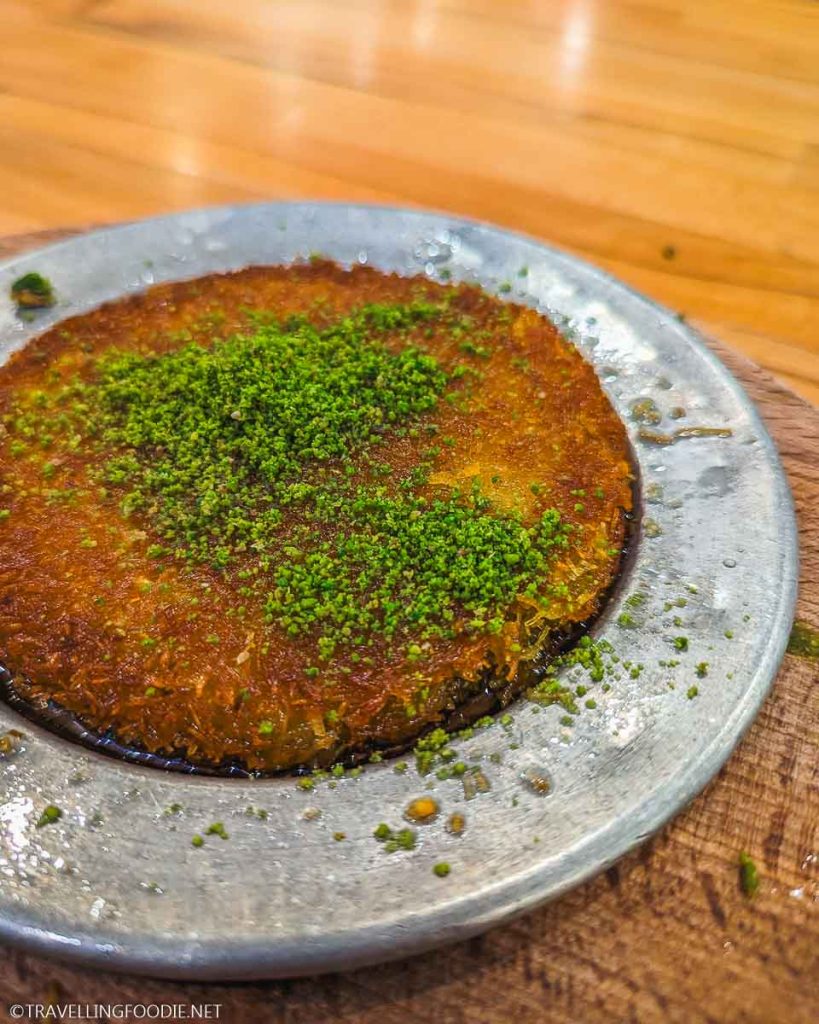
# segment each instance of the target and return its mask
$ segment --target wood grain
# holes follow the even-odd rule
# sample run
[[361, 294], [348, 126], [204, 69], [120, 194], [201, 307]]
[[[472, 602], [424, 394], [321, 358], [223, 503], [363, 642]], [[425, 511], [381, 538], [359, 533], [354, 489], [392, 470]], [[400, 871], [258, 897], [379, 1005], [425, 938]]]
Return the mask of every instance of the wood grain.
[[275, 197], [326, 197], [420, 204], [484, 218], [540, 236], [590, 258], [740, 349], [819, 404], [819, 4], [810, 0], [651, 0], [159, 0], [0, 0], [4, 42], [0, 62], [0, 233], [133, 218], [192, 206]]
[[[0, 964], [0, 1019], [8, 1020], [7, 1007], [15, 1003], [149, 1003], [220, 1003], [220, 1020], [242, 1024], [249, 1020], [286, 1024], [540, 1024], [815, 1024], [819, 1011], [819, 664], [787, 655], [773, 691], [748, 734], [719, 776], [667, 829], [598, 878], [527, 917], [464, 944], [396, 964], [327, 977], [248, 985], [187, 985], [85, 971], [6, 949]], [[819, 629], [819, 412], [737, 353], [715, 342], [713, 348], [744, 382], [778, 444], [793, 489], [799, 521], [802, 559], [798, 617]], [[759, 894], [751, 901], [739, 891], [737, 864], [739, 850], [748, 850], [757, 862], [762, 880]], [[0, 240], [0, 257], [64, 236], [67, 232]]]

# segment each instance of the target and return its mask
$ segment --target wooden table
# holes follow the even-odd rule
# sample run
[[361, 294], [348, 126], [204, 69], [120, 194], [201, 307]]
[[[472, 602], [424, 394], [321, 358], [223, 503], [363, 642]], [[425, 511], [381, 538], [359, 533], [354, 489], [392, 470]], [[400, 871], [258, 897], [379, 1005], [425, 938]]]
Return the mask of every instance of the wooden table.
[[484, 218], [543, 237], [597, 262], [767, 366], [813, 402], [819, 400], [819, 7], [816, 0], [523, 0], [0, 0], [0, 233], [130, 219], [164, 210], [273, 197], [325, 197], [419, 204]]
[[[43, 241], [56, 225], [111, 221], [196, 205], [279, 196], [325, 196], [432, 205], [514, 226], [579, 252], [687, 315], [712, 335], [744, 350], [808, 397], [819, 399], [819, 8], [810, 0], [691, 0], [411, 0], [0, 0], [4, 40], [0, 54], [0, 232], [45, 232], [0, 242], [0, 255]], [[7, 950], [0, 962], [0, 1020], [10, 1003], [219, 1002], [222, 1020], [314, 1024], [594, 1024], [599, 1021], [675, 1024], [813, 1024], [819, 1016], [819, 663], [788, 656], [771, 699], [722, 775], [662, 834], [609, 872], [541, 911], [469, 943], [400, 964], [328, 978], [245, 986], [186, 986], [86, 972]], [[781, 448], [797, 499], [802, 539], [801, 618], [819, 627], [819, 414], [731, 351], [718, 349], [747, 385]], [[736, 884], [738, 850], [749, 849], [761, 869], [761, 893], [749, 901]]]

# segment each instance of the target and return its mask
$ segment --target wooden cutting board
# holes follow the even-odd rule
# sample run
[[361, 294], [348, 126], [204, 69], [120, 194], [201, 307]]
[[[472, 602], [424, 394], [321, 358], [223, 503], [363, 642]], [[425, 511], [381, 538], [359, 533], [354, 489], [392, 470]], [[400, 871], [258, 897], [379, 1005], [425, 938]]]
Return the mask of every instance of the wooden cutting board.
[[[819, 1013], [819, 661], [788, 654], [760, 715], [724, 770], [670, 826], [604, 874], [543, 909], [463, 944], [399, 963], [321, 978], [239, 985], [192, 985], [133, 978], [69, 967], [9, 949], [0, 963], [0, 1014], [14, 1003], [79, 1004], [114, 1003], [220, 1004], [220, 1021], [269, 1021], [284, 1024], [434, 1024], [591, 1024], [595, 1022], [686, 1024], [816, 1024]], [[801, 535], [801, 585], [797, 619], [819, 628], [819, 412], [750, 362], [714, 341], [713, 348], [744, 383], [779, 446], [796, 499]], [[757, 862], [762, 884], [755, 898], [745, 897], [738, 884], [738, 851], [747, 850]], [[0, 240], [0, 258], [66, 236], [68, 232], [51, 232]]]

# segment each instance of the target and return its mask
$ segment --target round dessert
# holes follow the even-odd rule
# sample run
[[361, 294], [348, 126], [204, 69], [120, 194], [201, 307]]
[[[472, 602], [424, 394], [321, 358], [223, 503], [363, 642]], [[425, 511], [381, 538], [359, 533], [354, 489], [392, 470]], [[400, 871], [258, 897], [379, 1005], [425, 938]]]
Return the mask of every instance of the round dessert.
[[32, 706], [66, 708], [87, 728], [127, 746], [213, 768], [237, 763], [257, 772], [316, 766], [405, 746], [431, 728], [510, 702], [532, 678], [532, 665], [561, 638], [574, 633], [598, 612], [618, 569], [632, 506], [632, 471], [626, 434], [590, 366], [545, 317], [465, 285], [452, 286], [315, 260], [302, 266], [263, 267], [160, 286], [63, 322], [28, 344], [0, 370], [0, 655], [15, 693]]

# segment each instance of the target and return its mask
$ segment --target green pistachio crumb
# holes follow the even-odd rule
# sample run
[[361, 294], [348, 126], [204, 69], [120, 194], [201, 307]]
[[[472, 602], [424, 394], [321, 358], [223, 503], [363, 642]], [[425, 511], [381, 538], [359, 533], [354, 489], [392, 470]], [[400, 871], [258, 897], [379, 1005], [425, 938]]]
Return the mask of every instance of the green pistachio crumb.
[[811, 627], [805, 622], [797, 621], [794, 625], [790, 636], [787, 649], [788, 653], [808, 659], [819, 659], [819, 632]]
[[405, 828], [395, 831], [388, 825], [382, 822], [376, 828], [373, 834], [377, 841], [382, 843], [386, 852], [393, 853], [401, 850], [408, 851], [414, 849], [416, 842], [416, 833], [411, 829]]
[[[226, 338], [202, 338], [193, 330], [184, 346], [159, 353], [108, 351], [94, 358], [93, 373], [57, 389], [31, 421], [49, 445], [48, 460], [38, 463], [45, 478], [70, 483], [69, 465], [63, 457], [69, 442], [100, 457], [91, 486], [137, 525], [149, 515], [154, 536], [133, 542], [126, 554], [162, 561], [146, 570], [152, 576], [188, 569], [209, 574], [243, 570], [241, 597], [257, 599], [265, 623], [294, 638], [315, 638], [315, 648], [305, 660], [303, 684], [318, 691], [334, 684], [333, 667], [342, 648], [363, 667], [374, 663], [363, 637], [424, 666], [431, 638], [451, 636], [462, 615], [474, 635], [496, 635], [506, 628], [504, 612], [521, 593], [545, 611], [568, 592], [547, 592], [550, 567], [570, 546], [572, 531], [557, 508], [539, 509], [535, 522], [496, 506], [479, 486], [430, 499], [427, 485], [454, 438], [428, 419], [441, 402], [465, 400], [481, 362], [463, 357], [471, 372], [456, 378], [418, 343], [385, 345], [383, 335], [421, 338], [425, 329], [444, 323], [467, 355], [492, 360], [486, 337], [442, 306], [421, 302], [398, 306], [366, 306], [319, 327], [300, 316], [282, 322], [258, 313], [247, 328]], [[426, 443], [423, 468], [392, 482], [378, 446], [414, 432]], [[415, 749], [416, 764], [423, 775], [456, 758], [444, 730], [433, 730]], [[599, 683], [609, 669], [604, 648], [579, 645], [576, 664]], [[541, 703], [560, 703], [568, 717], [578, 709], [571, 694], [548, 677], [537, 693]], [[411, 718], [429, 709], [421, 686], [406, 710]], [[284, 508], [296, 509], [300, 526], [285, 529]], [[274, 735], [274, 724], [265, 718], [257, 726], [259, 737]], [[459, 761], [447, 769], [451, 777], [466, 775], [467, 766]], [[339, 714], [330, 709], [323, 720], [333, 726]], [[315, 781], [303, 776], [296, 784], [311, 790]], [[148, 635], [140, 642], [149, 651], [157, 642]], [[575, 488], [573, 498], [587, 498], [585, 488]], [[217, 645], [221, 636], [211, 632], [206, 642]]]
[[739, 868], [739, 878], [741, 890], [747, 897], [751, 898], [757, 894], [760, 885], [758, 870], [754, 861], [750, 855], [745, 851], [741, 851], [738, 858]]
[[56, 300], [51, 282], [44, 276], [36, 272], [29, 272], [13, 282], [10, 289], [11, 297], [19, 309], [32, 309], [49, 307], [54, 305]]
[[36, 823], [36, 827], [40, 828], [58, 821], [63, 815], [62, 810], [55, 805], [51, 804], [45, 807]]

